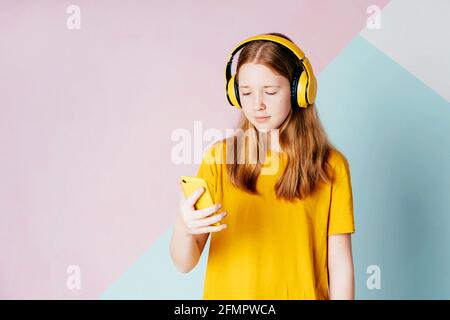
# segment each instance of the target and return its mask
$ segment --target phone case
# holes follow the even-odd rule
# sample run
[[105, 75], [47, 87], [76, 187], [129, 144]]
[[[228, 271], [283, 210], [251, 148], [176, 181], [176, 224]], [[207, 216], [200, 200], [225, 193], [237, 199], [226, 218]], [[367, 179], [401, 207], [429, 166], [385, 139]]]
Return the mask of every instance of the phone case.
[[[195, 204], [194, 207], [197, 210], [206, 208], [215, 205], [214, 203], [206, 182], [203, 178], [187, 176], [182, 176], [180, 179], [183, 191], [185, 198], [189, 197], [192, 193], [201, 187], [203, 187], [205, 190]], [[213, 224], [215, 226], [221, 225], [220, 221]], [[213, 213], [211, 216], [217, 213]]]

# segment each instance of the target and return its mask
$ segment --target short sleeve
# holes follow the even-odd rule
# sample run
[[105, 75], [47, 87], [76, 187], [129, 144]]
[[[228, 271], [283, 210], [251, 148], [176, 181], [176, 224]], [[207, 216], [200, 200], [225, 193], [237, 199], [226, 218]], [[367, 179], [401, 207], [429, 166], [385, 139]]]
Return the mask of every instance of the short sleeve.
[[351, 178], [349, 164], [345, 156], [339, 155], [334, 168], [334, 173], [331, 191], [331, 201], [329, 214], [328, 235], [347, 233], [355, 233], [354, 219], [353, 200]]
[[216, 198], [216, 194], [217, 172], [217, 168], [215, 158], [215, 154], [216, 144], [207, 149], [203, 156], [202, 161], [199, 168], [197, 173], [197, 177], [202, 178], [207, 182], [208, 188], [215, 204]]

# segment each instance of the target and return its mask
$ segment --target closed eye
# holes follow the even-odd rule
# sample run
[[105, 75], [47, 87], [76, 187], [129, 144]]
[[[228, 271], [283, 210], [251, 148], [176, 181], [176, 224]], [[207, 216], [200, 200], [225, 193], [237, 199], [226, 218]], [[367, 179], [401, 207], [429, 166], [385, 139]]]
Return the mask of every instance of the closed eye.
[[[274, 95], [278, 92], [266, 92], [267, 95]], [[243, 96], [246, 96], [252, 94], [250, 93], [242, 93]]]

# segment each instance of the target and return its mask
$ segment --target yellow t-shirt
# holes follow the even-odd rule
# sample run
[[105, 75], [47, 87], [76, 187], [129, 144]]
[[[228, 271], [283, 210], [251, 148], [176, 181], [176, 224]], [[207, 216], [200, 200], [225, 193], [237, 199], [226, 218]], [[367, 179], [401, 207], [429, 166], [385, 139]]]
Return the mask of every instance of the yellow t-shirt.
[[204, 155], [197, 176], [205, 179], [215, 203], [221, 203], [222, 207], [218, 212], [225, 211], [229, 214], [221, 222], [227, 224], [227, 228], [221, 231], [211, 233], [210, 246], [204, 286], [203, 299], [328, 299], [327, 235], [354, 232], [353, 203], [349, 165], [345, 157], [338, 150], [331, 150], [329, 161], [333, 168], [333, 182], [329, 184], [322, 183], [318, 189], [305, 199], [292, 202], [277, 198], [274, 191], [274, 185], [283, 172], [286, 164], [285, 154], [269, 150], [262, 168], [268, 173], [275, 168], [274, 174], [266, 174], [258, 176], [257, 189], [261, 195], [253, 195], [236, 188], [230, 183], [226, 170], [225, 153], [225, 143], [220, 141], [209, 148]]

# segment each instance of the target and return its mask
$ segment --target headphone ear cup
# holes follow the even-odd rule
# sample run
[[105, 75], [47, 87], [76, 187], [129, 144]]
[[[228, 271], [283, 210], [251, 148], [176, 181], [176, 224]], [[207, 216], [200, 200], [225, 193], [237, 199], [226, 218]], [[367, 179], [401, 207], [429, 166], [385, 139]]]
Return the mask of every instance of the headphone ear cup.
[[235, 75], [233, 75], [228, 82], [227, 87], [227, 93], [228, 101], [234, 106], [239, 109], [241, 109], [239, 98], [238, 86], [236, 82], [235, 81]]
[[305, 108], [308, 106], [307, 93], [307, 88], [309, 84], [308, 81], [308, 77], [307, 72], [303, 71], [300, 76], [300, 78], [298, 84], [298, 102], [299, 106]]
[[308, 81], [307, 94], [307, 100], [309, 104], [313, 104], [315, 101], [317, 90], [317, 81], [315, 77], [313, 76], [311, 77], [310, 77]]
[[239, 108], [242, 108], [241, 105], [240, 101], [239, 88], [238, 80], [234, 77], [233, 76], [234, 80], [234, 90], [236, 98], [237, 103]]
[[300, 71], [297, 67], [294, 71], [293, 76], [291, 83], [291, 101], [292, 107], [297, 107], [299, 106], [298, 101], [298, 83], [299, 79]]
[[317, 90], [317, 81], [314, 74], [312, 67], [308, 59], [304, 58], [302, 62], [303, 62], [303, 66], [304, 68], [307, 72], [305, 83], [306, 84], [305, 89], [305, 103], [309, 105], [314, 103], [315, 101]]

